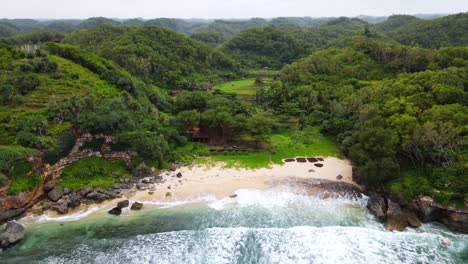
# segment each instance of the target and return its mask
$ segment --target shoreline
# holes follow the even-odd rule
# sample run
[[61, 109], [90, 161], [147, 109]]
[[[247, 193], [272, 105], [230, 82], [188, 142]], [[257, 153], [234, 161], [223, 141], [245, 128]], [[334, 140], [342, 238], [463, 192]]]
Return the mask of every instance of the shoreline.
[[352, 166], [348, 160], [342, 160], [335, 157], [325, 157], [319, 162], [323, 167], [317, 167], [315, 163], [287, 162], [281, 165], [275, 164], [268, 168], [255, 169], [233, 168], [225, 168], [223, 163], [217, 163], [213, 165], [198, 165], [182, 166], [174, 170], [164, 171], [157, 175], [162, 178], [162, 182], [142, 184], [148, 178], [141, 178], [134, 188], [123, 191], [122, 197], [106, 200], [100, 203], [84, 203], [65, 214], [59, 214], [50, 210], [45, 211], [41, 214], [28, 213], [18, 221], [26, 224], [44, 219], [48, 221], [74, 221], [98, 212], [106, 212], [116, 206], [117, 202], [125, 200], [147, 204], [173, 204], [199, 201], [202, 197], [212, 197], [213, 199], [234, 198], [236, 191], [244, 189], [267, 190], [278, 188], [286, 188], [291, 191], [308, 195], [316, 195], [323, 192], [323, 199], [335, 195], [345, 195], [349, 191], [356, 190], [356, 192], [362, 191], [362, 186], [352, 181]]

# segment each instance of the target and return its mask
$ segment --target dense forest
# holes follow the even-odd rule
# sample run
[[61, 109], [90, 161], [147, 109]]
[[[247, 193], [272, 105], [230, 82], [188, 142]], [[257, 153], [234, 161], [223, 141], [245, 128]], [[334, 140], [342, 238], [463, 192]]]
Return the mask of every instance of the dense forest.
[[[429, 195], [446, 204], [463, 203], [468, 189], [467, 169], [468, 159], [466, 144], [468, 113], [467, 101], [468, 45], [467, 13], [427, 19], [395, 14], [387, 19], [331, 18], [288, 18], [237, 20], [132, 19], [119, 21], [106, 18], [92, 18], [84, 20], [38, 21], [29, 19], [0, 21], [0, 90], [0, 186], [9, 184], [8, 192], [12, 194], [33, 189], [41, 181], [35, 173], [18, 173], [17, 162], [37, 151], [45, 153], [47, 163], [53, 164], [68, 154], [80, 132], [107, 133], [118, 137], [121, 142], [111, 147], [117, 150], [133, 150], [137, 152], [136, 165], [144, 162], [162, 169], [172, 162], [189, 159], [194, 155], [211, 155], [203, 145], [192, 144], [187, 133], [193, 127], [207, 127], [219, 140], [219, 145], [235, 144], [248, 146], [253, 151], [275, 152], [269, 147], [271, 133], [290, 129], [291, 123], [300, 131], [312, 131], [316, 129], [337, 142], [343, 155], [350, 158], [363, 184], [387, 188], [411, 198], [421, 194]], [[255, 76], [253, 99], [247, 103], [240, 96], [211, 88], [218, 84]]]

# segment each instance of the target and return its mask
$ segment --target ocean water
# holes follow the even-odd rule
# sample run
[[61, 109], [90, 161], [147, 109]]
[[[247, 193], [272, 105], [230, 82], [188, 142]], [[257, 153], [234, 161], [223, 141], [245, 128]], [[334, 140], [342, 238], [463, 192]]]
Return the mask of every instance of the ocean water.
[[[192, 201], [168, 203], [146, 203], [142, 211], [131, 211], [126, 209], [120, 217], [112, 216], [97, 208], [92, 211], [55, 219], [51, 219], [43, 216], [28, 224], [26, 239], [11, 249], [0, 252], [0, 263], [193, 263], [240, 263], [357, 263], [468, 263], [468, 235], [458, 234], [436, 225], [426, 225], [417, 229], [408, 229], [403, 232], [390, 232], [366, 210], [366, 198], [352, 198], [324, 199], [297, 194], [284, 190], [238, 190], [236, 199], [228, 198], [220, 200], [207, 196]], [[450, 241], [447, 248], [440, 243], [444, 240]]]

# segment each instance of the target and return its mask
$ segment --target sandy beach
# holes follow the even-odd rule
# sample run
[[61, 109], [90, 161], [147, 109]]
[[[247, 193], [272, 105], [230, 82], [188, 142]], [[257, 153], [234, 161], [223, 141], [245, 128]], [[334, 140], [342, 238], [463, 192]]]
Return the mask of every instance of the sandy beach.
[[[352, 166], [348, 160], [343, 160], [333, 157], [326, 157], [324, 160], [316, 163], [323, 164], [323, 167], [318, 167], [313, 163], [288, 162], [281, 165], [276, 164], [268, 168], [264, 168], [252, 170], [246, 169], [223, 168], [223, 164], [217, 164], [213, 166], [203, 165], [197, 165], [185, 167], [181, 167], [173, 172], [167, 172], [160, 174], [166, 179], [164, 183], [156, 185], [156, 190], [151, 194], [147, 191], [131, 191], [126, 196], [128, 199], [141, 201], [151, 201], [170, 200], [174, 201], [195, 199], [205, 195], [213, 195], [217, 198], [221, 198], [233, 195], [237, 189], [255, 189], [264, 190], [276, 187], [278, 182], [288, 178], [311, 179], [322, 179], [347, 183], [352, 184], [359, 188], [361, 187], [352, 180]], [[179, 172], [183, 176], [179, 178], [176, 176]], [[342, 176], [340, 180], [336, 180], [338, 175]]]
[[[225, 168], [224, 163], [217, 163], [209, 165], [202, 165], [182, 166], [173, 171], [164, 171], [157, 174], [163, 178], [163, 182], [153, 184], [151, 190], [141, 190], [133, 189], [125, 191], [122, 198], [104, 201], [100, 204], [82, 204], [77, 208], [70, 210], [68, 214], [60, 215], [52, 211], [45, 212], [41, 217], [48, 220], [67, 221], [82, 217], [97, 211], [105, 212], [114, 207], [118, 201], [129, 199], [132, 203], [136, 201], [151, 204], [173, 204], [179, 202], [197, 201], [204, 197], [211, 197], [215, 199], [221, 199], [235, 195], [238, 190], [252, 189], [259, 190], [267, 190], [277, 188], [288, 188], [307, 193], [307, 191], [297, 189], [292, 185], [284, 183], [291, 179], [311, 179], [333, 181], [347, 183], [361, 189], [361, 186], [352, 181], [352, 166], [348, 160], [343, 160], [333, 157], [324, 157], [322, 161], [314, 162], [286, 162], [281, 165], [275, 164], [268, 168], [252, 169]], [[26, 217], [22, 220], [26, 223], [37, 218]], [[315, 164], [323, 164], [319, 167]], [[183, 176], [177, 178], [178, 174]]]

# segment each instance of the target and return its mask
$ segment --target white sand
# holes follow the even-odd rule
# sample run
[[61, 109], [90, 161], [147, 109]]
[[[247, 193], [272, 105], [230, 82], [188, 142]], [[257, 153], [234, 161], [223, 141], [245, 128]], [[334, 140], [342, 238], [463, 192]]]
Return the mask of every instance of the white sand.
[[[348, 160], [343, 160], [333, 157], [326, 157], [323, 161], [315, 162], [325, 165], [322, 167], [317, 167], [312, 163], [289, 162], [282, 165], [273, 165], [269, 168], [265, 168], [252, 170], [246, 169], [224, 168], [222, 163], [218, 163], [213, 166], [201, 165], [180, 167], [174, 172], [162, 172], [164, 183], [155, 184], [155, 191], [150, 195], [148, 190], [144, 191], [132, 190], [126, 191], [123, 198], [113, 200], [109, 200], [99, 204], [82, 205], [65, 215], [60, 215], [50, 211], [39, 217], [25, 217], [21, 222], [26, 223], [39, 220], [54, 221], [68, 221], [83, 217], [87, 215], [92, 211], [97, 211], [104, 213], [116, 205], [118, 201], [128, 199], [132, 202], [136, 201], [145, 202], [168, 203], [197, 200], [199, 198], [207, 196], [214, 197], [221, 199], [233, 195], [237, 190], [244, 189], [253, 189], [264, 190], [280, 187], [277, 183], [290, 178], [317, 179], [323, 179], [342, 182], [352, 184], [361, 189], [361, 186], [352, 181], [352, 166]], [[183, 174], [181, 178], [175, 177], [179, 172]], [[338, 174], [344, 178], [337, 180]]]
[[[218, 164], [213, 166], [201, 165], [189, 167], [182, 167], [174, 172], [161, 173], [166, 181], [162, 184], [157, 184], [155, 192], [151, 195], [146, 191], [135, 191], [126, 195], [126, 197], [132, 200], [145, 201], [174, 201], [195, 199], [202, 196], [211, 195], [221, 198], [232, 195], [236, 190], [243, 189], [256, 189], [265, 190], [273, 187], [271, 182], [277, 182], [291, 177], [323, 179], [337, 181], [336, 177], [340, 175], [344, 177], [339, 181], [355, 185], [360, 188], [360, 186], [352, 181], [352, 167], [348, 160], [342, 160], [332, 157], [327, 157], [322, 161], [316, 162], [325, 165], [322, 167], [317, 167], [312, 163], [289, 162], [282, 165], [272, 165], [271, 168], [265, 168], [252, 170], [246, 169], [223, 168], [223, 164]], [[182, 173], [182, 178], [174, 177], [178, 172]]]

